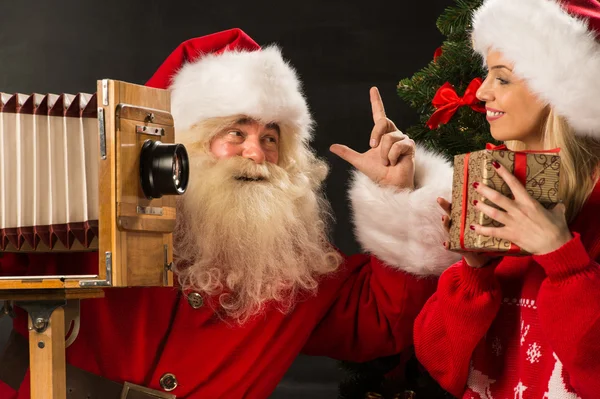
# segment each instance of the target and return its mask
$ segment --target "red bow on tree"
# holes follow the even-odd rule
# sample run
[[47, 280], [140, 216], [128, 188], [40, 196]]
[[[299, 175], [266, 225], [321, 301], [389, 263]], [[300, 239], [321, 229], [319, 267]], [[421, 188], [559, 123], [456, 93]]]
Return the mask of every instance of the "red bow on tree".
[[448, 123], [460, 106], [468, 106], [478, 112], [486, 113], [485, 106], [476, 98], [476, 93], [482, 82], [481, 78], [476, 78], [471, 81], [462, 97], [459, 97], [451, 84], [447, 82], [437, 91], [432, 101], [432, 105], [437, 109], [428, 120], [427, 125], [430, 129], [434, 129], [438, 128], [440, 124]]
[[442, 47], [440, 46], [435, 50], [433, 58], [434, 62], [438, 61], [437, 60], [443, 53]]

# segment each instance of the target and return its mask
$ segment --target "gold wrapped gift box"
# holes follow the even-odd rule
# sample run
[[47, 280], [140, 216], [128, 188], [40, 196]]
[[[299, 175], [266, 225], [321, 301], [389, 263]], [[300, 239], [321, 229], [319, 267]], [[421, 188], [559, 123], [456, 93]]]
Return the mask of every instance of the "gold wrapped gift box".
[[492, 163], [496, 161], [513, 173], [524, 186], [532, 197], [547, 208], [553, 207], [558, 201], [560, 162], [558, 151], [554, 150], [547, 152], [519, 151], [509, 151], [505, 146], [497, 146], [489, 145], [485, 150], [455, 156], [453, 182], [450, 239], [450, 250], [457, 251], [491, 252], [505, 252], [517, 255], [528, 255], [528, 253], [509, 241], [497, 238], [481, 235], [470, 229], [471, 225], [478, 224], [483, 226], [502, 227], [502, 224], [490, 218], [475, 208], [473, 204], [474, 199], [498, 209], [500, 208], [476, 192], [473, 183], [477, 182], [488, 186], [512, 199], [512, 193], [508, 186], [498, 174]]

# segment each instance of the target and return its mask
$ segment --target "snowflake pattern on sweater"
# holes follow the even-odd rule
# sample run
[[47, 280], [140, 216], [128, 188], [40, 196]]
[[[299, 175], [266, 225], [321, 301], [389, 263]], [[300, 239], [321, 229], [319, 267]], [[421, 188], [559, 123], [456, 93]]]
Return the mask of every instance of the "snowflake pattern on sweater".
[[[562, 369], [562, 364], [542, 334], [537, 312], [536, 297], [545, 274], [540, 266], [530, 261], [528, 267], [518, 272], [527, 276], [519, 276], [525, 280], [519, 285], [513, 268], [509, 266], [499, 270], [496, 276], [500, 283], [504, 297], [496, 318], [484, 338], [474, 352], [466, 390], [464, 398], [483, 399], [503, 399], [507, 398], [522, 399], [536, 398], [561, 399], [574, 399], [579, 398], [570, 387], [568, 374]], [[542, 386], [538, 381], [548, 381], [547, 385]]]

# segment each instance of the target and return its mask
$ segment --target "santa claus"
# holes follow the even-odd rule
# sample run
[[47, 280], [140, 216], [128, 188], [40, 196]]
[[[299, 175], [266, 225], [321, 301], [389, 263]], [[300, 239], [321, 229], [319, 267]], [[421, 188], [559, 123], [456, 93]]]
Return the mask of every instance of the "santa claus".
[[[186, 145], [190, 159], [190, 179], [186, 194], [178, 198], [178, 216], [175, 241], [177, 288], [107, 289], [105, 298], [82, 301], [80, 334], [67, 351], [67, 385], [92, 399], [102, 391], [102, 398], [119, 397], [123, 389], [172, 394], [179, 398], [267, 398], [300, 352], [360, 362], [398, 353], [412, 344], [412, 324], [419, 310], [435, 289], [436, 280], [421, 277], [442, 271], [457, 259], [441, 246], [447, 235], [439, 222], [442, 215], [435, 198], [448, 195], [451, 167], [443, 157], [420, 150], [386, 118], [381, 100], [375, 88], [371, 93], [374, 123], [371, 149], [362, 155], [337, 144], [331, 150], [357, 167], [351, 190], [357, 238], [371, 255], [342, 256], [327, 239], [332, 214], [321, 190], [328, 168], [309, 146], [314, 124], [295, 71], [284, 59], [276, 46], [261, 48], [241, 30], [235, 29], [183, 42], [166, 60], [146, 85], [170, 89], [177, 141]], [[0, 398], [29, 398], [29, 379], [0, 385]], [[3, 258], [2, 265], [38, 266], [40, 260], [32, 256], [27, 259]], [[16, 320], [15, 330], [27, 337], [24, 320]], [[97, 262], [95, 255], [83, 261]]]

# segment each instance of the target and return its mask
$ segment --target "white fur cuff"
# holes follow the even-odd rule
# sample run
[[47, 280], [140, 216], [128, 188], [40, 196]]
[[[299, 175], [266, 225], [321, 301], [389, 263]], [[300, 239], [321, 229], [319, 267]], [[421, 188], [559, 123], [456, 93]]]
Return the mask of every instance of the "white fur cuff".
[[453, 170], [451, 165], [444, 157], [417, 146], [415, 158], [415, 190], [398, 191], [391, 187], [381, 187], [359, 171], [355, 172], [349, 194], [351, 200], [356, 236], [364, 250], [374, 255], [391, 266], [418, 276], [439, 275], [451, 265], [460, 259], [460, 255], [447, 251], [442, 244], [450, 238], [442, 225], [443, 211], [437, 203], [437, 196], [451, 200]]

